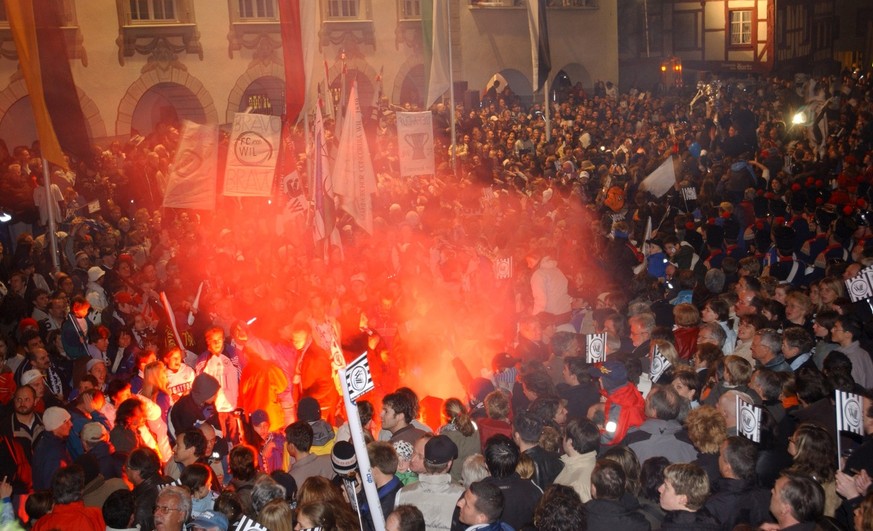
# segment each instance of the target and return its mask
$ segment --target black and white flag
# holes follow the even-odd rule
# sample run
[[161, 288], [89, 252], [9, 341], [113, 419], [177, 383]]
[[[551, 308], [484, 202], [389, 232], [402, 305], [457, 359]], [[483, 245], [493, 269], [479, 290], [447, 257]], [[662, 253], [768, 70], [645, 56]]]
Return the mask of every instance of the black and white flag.
[[660, 378], [671, 365], [671, 362], [663, 355], [658, 347], [654, 346], [651, 364], [650, 375], [652, 383], [657, 383]]
[[681, 192], [682, 196], [685, 201], [693, 201], [697, 199], [696, 191], [694, 187], [682, 187]]
[[587, 363], [592, 364], [604, 362], [606, 358], [606, 349], [607, 333], [599, 334], [589, 334], [586, 336], [587, 342], [586, 351], [587, 359]]
[[737, 423], [737, 428], [738, 434], [751, 440], [757, 443], [760, 442], [760, 437], [761, 429], [760, 425], [761, 419], [761, 408], [757, 407], [753, 404], [744, 400], [738, 395], [736, 399]]
[[266, 527], [255, 521], [250, 518], [250, 517], [243, 515], [239, 521], [234, 528], [234, 531], [269, 531]]
[[366, 351], [356, 359], [346, 366], [345, 372], [346, 380], [349, 390], [349, 399], [354, 402], [359, 397], [373, 389], [374, 385], [370, 371]]
[[854, 433], [863, 436], [862, 416], [862, 399], [860, 395], [836, 390], [836, 422], [838, 431], [844, 431]]
[[868, 266], [857, 275], [845, 281], [852, 302], [862, 301], [873, 296], [873, 266]]
[[501, 258], [497, 258], [494, 263], [495, 275], [496, 279], [501, 280], [511, 279], [513, 275], [513, 261], [512, 257], [505, 257]]

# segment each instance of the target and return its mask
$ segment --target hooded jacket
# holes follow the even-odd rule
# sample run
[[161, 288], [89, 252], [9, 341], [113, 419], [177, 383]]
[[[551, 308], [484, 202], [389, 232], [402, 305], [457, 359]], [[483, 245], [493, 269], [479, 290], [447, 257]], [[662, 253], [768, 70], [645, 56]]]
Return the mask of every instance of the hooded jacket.
[[698, 457], [698, 452], [686, 438], [681, 424], [675, 420], [664, 420], [653, 418], [649, 418], [638, 427], [629, 431], [622, 443], [633, 450], [641, 463], [652, 457], [665, 457], [672, 463], [690, 463]]
[[568, 293], [568, 280], [558, 267], [557, 261], [549, 256], [544, 256], [531, 276], [530, 283], [534, 300], [532, 314], [536, 315], [543, 312], [555, 315], [565, 314], [571, 311], [572, 298]]

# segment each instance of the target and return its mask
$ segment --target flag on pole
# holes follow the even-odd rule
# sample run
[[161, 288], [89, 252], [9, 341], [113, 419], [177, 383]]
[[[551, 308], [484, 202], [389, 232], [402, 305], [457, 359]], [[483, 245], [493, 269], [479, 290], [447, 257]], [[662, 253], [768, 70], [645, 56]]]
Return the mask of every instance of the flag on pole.
[[599, 334], [587, 334], [586, 339], [586, 347], [587, 363], [592, 364], [604, 362], [606, 358], [606, 349], [607, 333]]
[[334, 193], [341, 197], [341, 207], [354, 218], [358, 225], [368, 233], [373, 235], [373, 213], [372, 196], [376, 191], [376, 180], [364, 127], [358, 96], [357, 83], [353, 83], [346, 112], [333, 171], [334, 181]]
[[313, 224], [314, 238], [316, 242], [332, 236], [335, 231], [335, 207], [333, 195], [333, 188], [328, 159], [327, 147], [324, 136], [324, 128], [321, 110], [317, 108], [316, 113], [314, 152], [314, 161], [313, 182], [310, 188], [315, 208], [315, 215]]
[[365, 352], [345, 367], [345, 377], [349, 390], [349, 398], [354, 402], [361, 396], [367, 393], [375, 387], [369, 367], [367, 352]]
[[860, 395], [837, 390], [836, 392], [836, 423], [838, 432], [844, 431], [863, 436], [862, 416], [862, 399]]
[[183, 124], [180, 141], [169, 176], [163, 200], [163, 207], [215, 210], [218, 139], [218, 127], [214, 124], [199, 124], [185, 120]]
[[277, 2], [279, 10], [279, 27], [284, 58], [285, 82], [285, 119], [293, 123], [298, 122], [303, 110], [307, 108], [312, 91], [310, 85], [314, 86], [314, 65], [317, 48], [317, 34], [319, 26], [317, 17], [318, 2], [307, 0], [285, 0]]
[[640, 251], [643, 256], [642, 262], [634, 268], [634, 274], [638, 274], [647, 270], [648, 252], [648, 240], [650, 240], [652, 236], [652, 223], [651, 216], [648, 216], [646, 227], [640, 248]]
[[546, 0], [527, 0], [529, 27], [531, 39], [532, 69], [534, 82], [533, 87], [535, 92], [539, 91], [547, 81], [551, 70], [551, 63], [546, 5]]
[[[177, 325], [174, 313], [166, 294], [162, 291], [160, 294], [160, 299], [168, 318], [175, 341], [175, 346], [177, 346], [184, 351], [185, 349], [185, 344], [182, 340]], [[168, 345], [168, 347], [172, 347], [174, 345]]]
[[672, 156], [670, 156], [654, 171], [644, 179], [639, 189], [648, 191], [657, 197], [661, 197], [667, 193], [676, 183], [675, 173]]
[[761, 408], [749, 402], [747, 402], [737, 395], [736, 400], [736, 419], [738, 434], [751, 440], [757, 443], [760, 442], [761, 418]]
[[671, 363], [663, 354], [657, 345], [654, 348], [651, 362], [650, 375], [652, 383], [657, 383], [660, 378], [669, 367], [671, 367]]
[[22, 75], [26, 84], [43, 158], [68, 170], [62, 149], [68, 151], [83, 160], [91, 160], [91, 147], [84, 115], [80, 104], [67, 53], [59, 2], [52, 0], [6, 0], [6, 13], [17, 53]]
[[[431, 41], [428, 45], [430, 49], [431, 57], [429, 68], [428, 87], [425, 104], [425, 108], [429, 108], [444, 94], [451, 88], [451, 73], [449, 67], [450, 42], [449, 37], [449, 22], [448, 0], [432, 0], [433, 5], [431, 23], [432, 32]], [[424, 18], [422, 24], [426, 24]]]
[[335, 115], [334, 98], [330, 86], [329, 69], [326, 59], [323, 63], [323, 80], [321, 84], [321, 89], [322, 111], [325, 119], [333, 118]]

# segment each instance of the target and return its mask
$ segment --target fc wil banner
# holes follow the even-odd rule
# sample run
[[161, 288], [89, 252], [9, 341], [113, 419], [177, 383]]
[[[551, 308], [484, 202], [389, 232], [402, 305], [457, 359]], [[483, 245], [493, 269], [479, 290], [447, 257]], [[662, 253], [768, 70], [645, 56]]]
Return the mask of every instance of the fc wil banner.
[[414, 113], [396, 112], [400, 170], [402, 178], [419, 175], [431, 175], [435, 174], [432, 113], [428, 111]]
[[223, 195], [239, 197], [271, 197], [273, 178], [280, 149], [281, 118], [274, 116], [238, 113], [234, 117], [233, 129], [228, 150]]

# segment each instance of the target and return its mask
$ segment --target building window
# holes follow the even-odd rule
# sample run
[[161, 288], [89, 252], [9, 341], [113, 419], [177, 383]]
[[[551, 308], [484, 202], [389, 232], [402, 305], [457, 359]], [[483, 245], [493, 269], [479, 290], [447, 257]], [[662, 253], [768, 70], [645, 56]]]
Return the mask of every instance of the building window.
[[421, 0], [400, 0], [400, 7], [401, 19], [421, 19]]
[[129, 13], [132, 22], [169, 21], [177, 21], [177, 12], [175, 0], [130, 0], [130, 9]]
[[328, 0], [328, 18], [341, 19], [346, 18], [355, 19], [359, 18], [360, 5], [360, 0]]
[[733, 46], [744, 46], [752, 44], [752, 10], [738, 10], [730, 12], [730, 44]]
[[673, 48], [678, 51], [687, 50], [695, 50], [699, 49], [698, 40], [698, 30], [699, 12], [677, 12], [673, 18], [673, 26], [672, 30], [673, 36]]
[[238, 0], [238, 13], [240, 19], [268, 19], [273, 20], [278, 18], [277, 11], [276, 0]]

